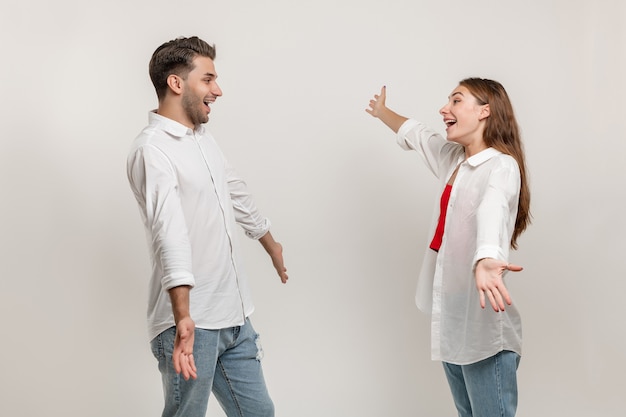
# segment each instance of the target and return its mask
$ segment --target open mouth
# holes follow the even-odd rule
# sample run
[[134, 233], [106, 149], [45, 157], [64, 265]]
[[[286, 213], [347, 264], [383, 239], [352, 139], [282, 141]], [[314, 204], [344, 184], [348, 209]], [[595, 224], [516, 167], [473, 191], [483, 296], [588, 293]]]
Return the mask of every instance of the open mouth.
[[454, 119], [444, 119], [444, 123], [445, 123], [447, 127], [450, 127], [454, 125], [457, 121]]

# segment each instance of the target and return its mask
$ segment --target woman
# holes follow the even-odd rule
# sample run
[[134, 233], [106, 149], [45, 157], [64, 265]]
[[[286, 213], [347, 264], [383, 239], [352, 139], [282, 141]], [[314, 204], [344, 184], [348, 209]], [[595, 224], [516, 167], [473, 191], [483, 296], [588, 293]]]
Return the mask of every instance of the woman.
[[[367, 112], [382, 121], [397, 134], [397, 141], [402, 148], [419, 152], [429, 168], [441, 182], [441, 198], [437, 205], [429, 238], [431, 242], [425, 256], [417, 288], [416, 303], [421, 310], [431, 314], [432, 360], [441, 360], [460, 417], [514, 416], [517, 405], [517, 388], [516, 373], [521, 353], [521, 320], [504, 283], [504, 276], [507, 271], [521, 271], [522, 267], [508, 263], [509, 248], [517, 249], [517, 239], [530, 223], [529, 204], [530, 200], [524, 156], [519, 130], [508, 95], [500, 83], [488, 79], [468, 78], [459, 83], [440, 112], [446, 126], [447, 140], [421, 123], [397, 114], [386, 106], [386, 87], [371, 100]], [[485, 308], [488, 301], [492, 308]]]

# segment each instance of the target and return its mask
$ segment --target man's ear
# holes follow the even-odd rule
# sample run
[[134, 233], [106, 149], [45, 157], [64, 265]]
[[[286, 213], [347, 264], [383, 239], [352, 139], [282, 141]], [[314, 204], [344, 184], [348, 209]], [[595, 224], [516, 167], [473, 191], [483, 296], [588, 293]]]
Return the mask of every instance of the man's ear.
[[167, 78], [167, 83], [170, 89], [174, 93], [177, 95], [182, 94], [183, 85], [183, 81], [179, 76], [174, 74], [170, 74]]
[[483, 120], [490, 116], [490, 109], [489, 104], [484, 104], [486, 105], [483, 105], [481, 110], [479, 114], [479, 120]]

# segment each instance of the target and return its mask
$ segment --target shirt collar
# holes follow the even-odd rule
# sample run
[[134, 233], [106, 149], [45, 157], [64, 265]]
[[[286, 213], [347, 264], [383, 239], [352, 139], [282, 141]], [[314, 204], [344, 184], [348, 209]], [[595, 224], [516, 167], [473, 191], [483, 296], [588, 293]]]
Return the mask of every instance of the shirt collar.
[[495, 156], [501, 154], [501, 152], [495, 149], [490, 147], [472, 156], [467, 159], [467, 163], [473, 167], [475, 167], [485, 162]]
[[[162, 130], [171, 135], [178, 138], [181, 138], [188, 135], [193, 135], [194, 130], [180, 123], [168, 118], [161, 115], [156, 112], [156, 110], [149, 111], [149, 123], [151, 124], [158, 125]], [[205, 129], [204, 125], [200, 125], [195, 131], [200, 134], [204, 134]]]

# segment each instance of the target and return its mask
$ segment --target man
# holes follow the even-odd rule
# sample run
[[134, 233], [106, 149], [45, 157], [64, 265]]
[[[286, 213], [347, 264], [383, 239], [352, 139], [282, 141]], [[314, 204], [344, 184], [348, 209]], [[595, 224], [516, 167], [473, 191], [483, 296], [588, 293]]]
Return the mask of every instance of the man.
[[235, 223], [241, 225], [248, 237], [259, 240], [269, 255], [282, 282], [288, 281], [281, 246], [269, 232], [270, 222], [260, 215], [244, 183], [231, 168], [204, 124], [208, 122], [211, 106], [221, 94], [214, 65], [215, 48], [197, 37], [172, 39], [155, 50], [149, 65], [149, 72], [158, 97], [158, 109], [149, 113], [149, 124], [133, 142], [127, 161], [127, 172], [131, 188], [138, 202], [146, 230], [152, 265], [148, 305], [148, 326], [152, 349], [162, 376], [165, 401], [163, 416], [205, 417], [211, 390], [228, 416], [274, 416], [274, 407], [266, 388], [261, 367], [262, 349], [248, 317], [254, 309], [235, 238]]

